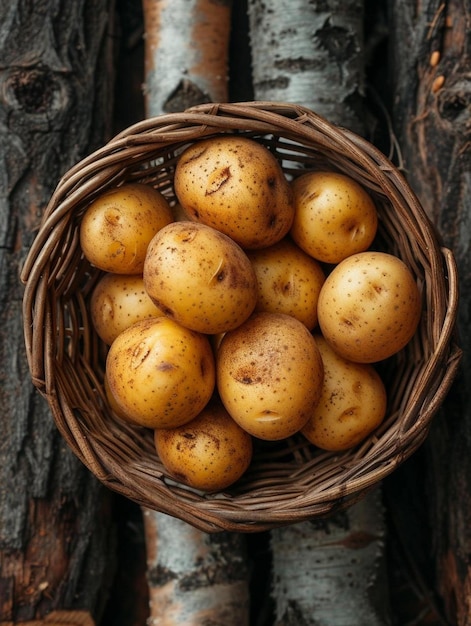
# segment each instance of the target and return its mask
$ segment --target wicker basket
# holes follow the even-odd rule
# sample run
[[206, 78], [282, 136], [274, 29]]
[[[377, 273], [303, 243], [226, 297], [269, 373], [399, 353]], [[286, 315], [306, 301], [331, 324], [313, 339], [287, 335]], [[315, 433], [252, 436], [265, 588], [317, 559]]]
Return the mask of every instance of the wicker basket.
[[[59, 183], [47, 207], [39, 231], [24, 266], [24, 330], [32, 381], [50, 405], [55, 422], [67, 443], [94, 475], [111, 489], [144, 506], [176, 516], [205, 531], [257, 531], [326, 515], [351, 505], [413, 453], [425, 439], [433, 417], [450, 387], [462, 355], [454, 339], [458, 296], [456, 266], [451, 251], [440, 246], [436, 232], [401, 173], [375, 147], [353, 133], [337, 128], [304, 107], [279, 103], [256, 102], [239, 104], [209, 104], [143, 121], [131, 127], [71, 169]], [[412, 269], [423, 295], [423, 318], [414, 339], [402, 351], [381, 365], [391, 399], [387, 416], [381, 427], [360, 446], [344, 453], [327, 453], [314, 449], [300, 436], [282, 442], [257, 445], [252, 467], [236, 485], [223, 493], [203, 495], [169, 480], [155, 453], [151, 432], [116, 421], [107, 405], [102, 385], [105, 349], [93, 330], [86, 303], [99, 274], [82, 256], [78, 235], [80, 219], [89, 202], [106, 189], [130, 180], [154, 184], [174, 203], [173, 172], [179, 153], [193, 141], [219, 133], [241, 133], [259, 140], [277, 155], [288, 178], [306, 168], [325, 167], [351, 175], [368, 189], [376, 201], [380, 219], [379, 233], [373, 247], [395, 253]]]

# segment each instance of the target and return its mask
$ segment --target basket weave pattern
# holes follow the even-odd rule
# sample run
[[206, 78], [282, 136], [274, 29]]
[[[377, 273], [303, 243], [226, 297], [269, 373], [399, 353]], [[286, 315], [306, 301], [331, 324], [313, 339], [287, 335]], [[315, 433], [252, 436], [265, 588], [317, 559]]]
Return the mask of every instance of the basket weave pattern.
[[[225, 529], [244, 532], [264, 530], [285, 524], [323, 516], [353, 504], [415, 451], [425, 438], [431, 421], [451, 386], [461, 355], [454, 338], [458, 299], [457, 273], [452, 252], [440, 246], [437, 234], [403, 176], [382, 153], [357, 135], [333, 126], [302, 106], [259, 102], [239, 104], [206, 104], [187, 111], [149, 119], [132, 126], [71, 169], [59, 183], [47, 207], [39, 231], [23, 267], [24, 297], [24, 332], [32, 380], [50, 406], [54, 420], [71, 449], [100, 481], [110, 488], [144, 506], [173, 515], [209, 532]], [[225, 133], [242, 133], [263, 143], [279, 158], [288, 179], [308, 168], [329, 168], [352, 176], [372, 194], [379, 213], [379, 233], [373, 247], [399, 256], [413, 271], [423, 296], [423, 317], [415, 337], [401, 352], [384, 363], [383, 371], [389, 394], [388, 414], [381, 427], [360, 446], [344, 453], [329, 453], [316, 450], [300, 436], [282, 442], [257, 445], [254, 460], [247, 474], [225, 493], [203, 495], [170, 481], [156, 455], [151, 432], [118, 421], [108, 408], [102, 384], [106, 349], [92, 327], [87, 301], [101, 273], [83, 259], [78, 234], [81, 217], [89, 203], [105, 190], [125, 182], [142, 182], [154, 185], [174, 204], [173, 175], [178, 156], [187, 145], [206, 136]]]

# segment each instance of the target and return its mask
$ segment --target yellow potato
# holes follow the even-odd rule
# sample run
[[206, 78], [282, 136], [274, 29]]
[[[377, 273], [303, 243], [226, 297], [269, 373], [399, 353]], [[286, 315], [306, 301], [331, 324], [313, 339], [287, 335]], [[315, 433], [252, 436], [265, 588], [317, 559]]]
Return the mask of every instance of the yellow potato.
[[155, 430], [154, 437], [157, 453], [162, 463], [173, 478], [182, 483], [203, 491], [211, 492], [224, 490], [235, 482], [244, 474], [251, 462], [253, 449], [251, 436], [236, 424], [221, 404], [216, 401], [208, 405], [198, 416], [188, 423], [174, 429], [165, 429]]
[[304, 323], [309, 330], [313, 329], [317, 324], [317, 302], [321, 287], [325, 279], [324, 271], [318, 262], [307, 254], [288, 239], [283, 240], [267, 248], [249, 252], [248, 256], [255, 270], [258, 282], [258, 298], [255, 310], [273, 312], [284, 313], [292, 316]]
[[174, 220], [168, 201], [161, 193], [149, 185], [134, 183], [129, 183], [106, 192], [93, 201], [84, 213], [80, 226], [80, 240], [82, 251], [91, 264], [105, 271], [121, 274], [142, 274], [145, 256], [149, 242], [158, 230]]
[[224, 234], [206, 225], [193, 222], [175, 222], [161, 229], [150, 242], [144, 268], [144, 283], [149, 296], [164, 313], [184, 326], [203, 333], [217, 334], [236, 327], [248, 318], [255, 306], [257, 298], [257, 282], [254, 270], [246, 254], [237, 244]]
[[349, 177], [338, 173], [326, 171], [313, 171], [302, 175], [293, 182], [295, 213], [291, 233], [294, 240], [303, 250], [313, 257], [323, 262], [334, 264], [353, 254], [368, 250], [376, 234], [378, 221], [376, 207], [371, 197], [362, 186]]
[[421, 317], [421, 296], [416, 282], [412, 273], [402, 260], [391, 254], [370, 251], [352, 255], [337, 265], [326, 279], [319, 296], [318, 305], [318, 318], [320, 329], [323, 335], [336, 352], [345, 358], [357, 362], [372, 363], [386, 359], [404, 347], [414, 335]]
[[110, 345], [121, 332], [139, 320], [163, 315], [161, 311], [150, 298], [145, 289], [142, 275], [127, 275], [106, 273], [99, 281], [93, 291], [90, 301], [90, 313], [93, 325], [97, 333], [106, 344]]
[[196, 142], [184, 151], [177, 164], [174, 181], [176, 195], [185, 212], [191, 214], [195, 220], [224, 232], [245, 249], [254, 249], [268, 246], [282, 239], [291, 227], [294, 211], [291, 187], [274, 155], [264, 146], [249, 138], [225, 135]]
[[316, 342], [322, 357], [324, 368], [324, 381], [321, 397], [309, 420], [302, 430], [303, 435], [312, 443], [323, 450], [340, 451], [353, 447], [362, 441], [380, 425], [385, 416], [387, 404], [387, 396], [384, 383], [373, 365], [351, 362], [336, 354], [322, 336], [315, 335]]
[[221, 342], [216, 356], [217, 386], [221, 400], [232, 417], [242, 428], [257, 438], [268, 440], [278, 440], [291, 436], [302, 428], [309, 418], [320, 397], [323, 378], [322, 360], [313, 336], [301, 322], [288, 315], [264, 312], [254, 313], [243, 325], [225, 334]]
[[193, 419], [206, 405], [212, 396], [215, 385], [215, 366], [213, 352], [207, 337], [182, 327], [172, 320], [165, 317], [160, 317], [140, 321], [125, 330], [115, 339], [108, 353], [106, 363], [106, 374], [111, 392], [118, 406], [131, 422], [150, 428], [168, 428], [181, 425]]

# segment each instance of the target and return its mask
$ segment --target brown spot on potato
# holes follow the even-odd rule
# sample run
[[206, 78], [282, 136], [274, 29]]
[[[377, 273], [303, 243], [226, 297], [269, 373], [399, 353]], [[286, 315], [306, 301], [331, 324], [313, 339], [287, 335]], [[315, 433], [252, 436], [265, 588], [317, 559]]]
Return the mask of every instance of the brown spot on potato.
[[254, 373], [257, 368], [257, 364], [255, 364], [253, 369], [246, 367], [239, 368], [233, 375], [234, 380], [247, 385], [256, 384], [261, 382], [262, 378]]
[[131, 359], [131, 367], [134, 369], [140, 367], [145, 360], [150, 354], [151, 349], [143, 342], [136, 346], [132, 352]]
[[164, 363], [159, 364], [156, 369], [159, 371], [169, 371], [177, 368], [173, 365], [172, 363], [166, 362], [162, 362]]
[[208, 184], [205, 191], [205, 196], [211, 195], [219, 191], [220, 191], [221, 187], [227, 183], [231, 179], [231, 174], [230, 167], [226, 167], [215, 171], [212, 176], [208, 178]]
[[179, 482], [184, 483], [184, 484], [188, 482], [188, 478], [186, 474], [182, 472], [177, 472], [173, 471], [172, 474], [175, 479]]

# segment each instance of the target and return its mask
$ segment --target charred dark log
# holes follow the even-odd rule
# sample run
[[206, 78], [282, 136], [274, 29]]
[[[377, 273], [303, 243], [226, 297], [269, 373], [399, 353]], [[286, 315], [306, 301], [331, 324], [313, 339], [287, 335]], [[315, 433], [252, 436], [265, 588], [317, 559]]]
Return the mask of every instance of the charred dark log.
[[0, 620], [17, 622], [41, 618], [53, 610], [82, 610], [93, 619], [100, 615], [105, 598], [113, 545], [110, 529], [110, 497], [68, 449], [57, 432], [47, 407], [33, 388], [27, 367], [22, 330], [22, 289], [19, 279], [20, 269], [33, 238], [43, 209], [60, 177], [70, 166], [99, 145], [110, 132], [111, 111], [110, 82], [112, 3], [107, 0], [33, 3], [1, 0], [0, 5], [0, 187], [0, 295], [1, 303], [0, 348], [2, 427], [0, 453]]

